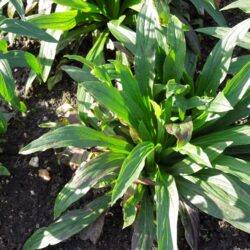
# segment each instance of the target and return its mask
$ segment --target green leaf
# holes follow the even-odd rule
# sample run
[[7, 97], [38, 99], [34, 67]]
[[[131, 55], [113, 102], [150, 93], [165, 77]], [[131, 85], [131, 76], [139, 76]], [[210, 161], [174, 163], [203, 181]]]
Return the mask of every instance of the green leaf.
[[170, 175], [163, 173], [158, 170], [155, 189], [156, 201], [156, 209], [157, 229], [158, 249], [160, 250], [171, 249], [176, 250], [178, 249], [177, 242], [177, 232], [178, 226], [177, 226], [179, 207], [179, 197], [174, 178]]
[[86, 59], [96, 64], [101, 64], [97, 62], [99, 61], [99, 57], [103, 54], [104, 48], [105, 45], [108, 38], [109, 32], [108, 30], [103, 30], [105, 31], [101, 32], [96, 41], [94, 45], [88, 53], [86, 57]]
[[154, 5], [153, 0], [146, 0], [143, 5], [137, 19], [136, 38], [136, 43], [135, 66], [135, 74], [141, 90], [142, 95], [147, 98], [152, 96], [153, 84], [155, 76], [155, 28], [155, 24], [157, 20], [157, 12]]
[[26, 21], [19, 20], [15, 19], [8, 19], [6, 18], [0, 21], [0, 31], [9, 33], [13, 33], [18, 35], [21, 36], [25, 36], [36, 39], [50, 42], [55, 43], [56, 41], [54, 38], [44, 31], [40, 29], [34, 25]]
[[95, 81], [96, 82], [93, 81], [89, 82], [85, 82], [81, 84], [86, 90], [89, 93], [102, 104], [105, 106], [113, 112], [120, 118], [125, 121], [130, 123], [129, 112], [129, 111], [121, 95], [118, 90], [113, 87], [110, 87], [99, 82]]
[[203, 150], [201, 147], [193, 145], [193, 144], [188, 143], [179, 149], [176, 150], [182, 154], [189, 156], [192, 159], [197, 163], [208, 167], [212, 167], [211, 163], [208, 156]]
[[226, 112], [232, 110], [233, 110], [233, 108], [229, 99], [227, 99], [228, 95], [225, 96], [224, 93], [226, 92], [219, 92], [215, 98], [210, 102], [206, 111], [208, 112], [217, 113], [221, 113]]
[[79, 83], [86, 81], [95, 81], [97, 80], [89, 71], [84, 68], [79, 68], [79, 67], [63, 65], [61, 68], [64, 71], [75, 81]]
[[120, 6], [122, 1], [118, 0], [107, 0], [107, 7], [108, 15], [111, 17], [109, 18], [116, 19], [119, 17], [120, 11], [120, 7], [122, 6]]
[[[226, 181], [222, 179], [216, 180], [216, 184], [221, 185], [221, 187], [215, 185], [191, 176], [187, 176], [184, 178], [179, 178], [177, 183], [178, 189], [182, 196], [188, 200], [202, 211], [215, 217], [220, 219], [224, 219], [234, 226], [249, 233], [250, 231], [250, 223], [249, 202], [243, 204], [240, 200], [240, 194], [241, 190], [244, 194], [247, 193], [234, 182], [233, 184], [231, 179], [226, 180]], [[227, 175], [226, 178], [230, 178]]]
[[143, 1], [141, 0], [127, 0], [123, 2], [122, 9], [121, 7], [122, 12], [126, 10], [128, 8], [129, 8], [139, 11]]
[[10, 176], [10, 173], [6, 167], [4, 167], [0, 162], [0, 176]]
[[137, 210], [136, 206], [138, 205], [142, 198], [144, 193], [144, 188], [142, 185], [138, 185], [138, 187], [135, 192], [135, 193], [130, 196], [123, 205], [123, 221], [124, 219], [123, 229], [132, 225], [134, 222], [136, 218], [138, 208]]
[[54, 245], [67, 239], [81, 231], [96, 220], [102, 214], [103, 214], [110, 204], [110, 195], [106, 195], [98, 198], [86, 205], [83, 209], [75, 210], [68, 212], [46, 228], [41, 228], [34, 233], [25, 243], [22, 250], [32, 250], [44, 248], [50, 245]]
[[94, 147], [98, 146], [103, 147], [107, 147], [115, 151], [120, 152], [127, 154], [131, 149], [131, 145], [126, 142], [126, 141], [109, 136], [107, 136], [101, 132], [95, 130], [84, 126], [73, 125], [69, 125], [49, 132], [37, 139], [21, 149], [20, 153], [24, 155], [30, 154], [39, 151], [44, 151], [51, 148], [58, 148], [70, 146], [85, 148], [86, 147]]
[[112, 21], [108, 23], [108, 27], [112, 35], [120, 42], [134, 55], [136, 54], [136, 33], [132, 30], [125, 26], [120, 25], [116, 25], [116, 21]]
[[[227, 33], [230, 32], [231, 28], [223, 27], [208, 27], [206, 28], [202, 28], [196, 29], [196, 31], [213, 36], [220, 39], [224, 38]], [[246, 49], [250, 49], [250, 32], [249, 32], [244, 35], [246, 36], [241, 37], [241, 39], [236, 43], [241, 47]]]
[[232, 28], [221, 41], [217, 43], [217, 44], [210, 54], [197, 81], [198, 91], [196, 91], [200, 94], [206, 93], [205, 94], [210, 96], [214, 96], [220, 84], [225, 78], [230, 65], [233, 50], [239, 40], [246, 34], [250, 27], [250, 18], [243, 21], [237, 25]]
[[141, 203], [141, 207], [135, 223], [133, 235], [132, 237], [131, 250], [148, 250], [152, 248], [153, 243], [155, 236], [154, 214], [154, 208], [153, 203], [150, 198], [148, 194], [148, 192], [144, 192], [144, 197]]
[[241, 119], [248, 117], [250, 114], [250, 105], [249, 107], [250, 99], [250, 91], [248, 91], [248, 93], [245, 97], [240, 100], [233, 110], [229, 112], [223, 117], [216, 122], [211, 128], [212, 129], [216, 129], [231, 125], [232, 124]]
[[223, 90], [223, 92], [225, 95], [225, 96], [233, 107], [241, 100], [242, 100], [245, 95], [249, 90], [250, 86], [250, 60], [232, 79], [227, 82], [226, 86]]
[[180, 82], [184, 69], [185, 65], [186, 47], [185, 37], [183, 29], [183, 25], [177, 17], [173, 16], [171, 16], [166, 30], [167, 32], [167, 43], [169, 46], [166, 57], [164, 65], [163, 79], [163, 83], [167, 83], [170, 79], [175, 79], [176, 82]]
[[[189, 157], [180, 161], [167, 169], [167, 172], [174, 176], [179, 175], [188, 175], [193, 174], [201, 170], [201, 169], [205, 167], [201, 165], [196, 163], [196, 161], [195, 161]], [[223, 153], [226, 148], [232, 144], [231, 142], [220, 142], [206, 148], [204, 151], [207, 155], [209, 159], [213, 166], [213, 161]]]
[[40, 28], [47, 29], [62, 30], [64, 31], [69, 30], [75, 27], [77, 23], [77, 17], [79, 13], [77, 10], [70, 10], [72, 11], [58, 12], [50, 14], [39, 14], [33, 15], [28, 17], [28, 21], [32, 24], [35, 25]]
[[30, 68], [39, 76], [41, 76], [41, 66], [36, 57], [32, 54], [28, 52], [19, 50], [12, 50], [8, 52], [1, 55], [1, 58], [6, 59], [8, 60], [9, 64], [12, 68], [21, 67], [26, 67]]
[[62, 214], [69, 206], [82, 197], [95, 185], [104, 177], [117, 170], [121, 166], [124, 159], [126, 155], [116, 153], [108, 152], [110, 153], [105, 153], [94, 159], [86, 163], [82, 163], [79, 169], [75, 173], [73, 177], [65, 186], [60, 192], [57, 197], [54, 208], [54, 218], [56, 218]]
[[245, 161], [241, 159], [236, 158], [229, 156], [222, 155], [216, 159], [213, 163], [213, 167], [218, 170], [219, 170], [225, 173], [233, 175], [237, 177], [243, 182], [249, 185], [250, 185], [250, 162]]
[[250, 61], [250, 55], [243, 55], [245, 56], [236, 57], [232, 59], [231, 64], [229, 70], [229, 72], [227, 73], [234, 75], [238, 73], [243, 67], [244, 66]]
[[232, 145], [230, 146], [246, 145], [250, 145], [250, 126], [244, 125], [246, 126], [238, 126], [227, 129], [217, 132], [212, 133], [205, 135], [191, 141], [196, 145], [202, 147], [206, 147], [213, 144], [221, 142], [226, 142], [231, 141]]
[[10, 0], [10, 1], [15, 8], [21, 18], [23, 19], [25, 18], [25, 14], [23, 2], [22, 0]]
[[118, 73], [121, 80], [122, 88], [121, 94], [130, 112], [131, 119], [132, 117], [134, 121], [139, 120], [137, 119], [144, 121], [145, 124], [149, 124], [150, 118], [149, 120], [150, 115], [147, 109], [147, 106], [141, 94], [138, 82], [137, 82], [129, 68], [123, 65], [117, 61], [114, 61], [113, 63], [115, 67], [117, 73]]
[[115, 185], [112, 192], [112, 204], [113, 204], [120, 198], [121, 198], [128, 188], [139, 176], [144, 167], [146, 158], [147, 158], [149, 154], [153, 152], [154, 148], [155, 148], [153, 143], [148, 142], [144, 142], [139, 144], [130, 152], [130, 153], [125, 160], [122, 166], [118, 177]]
[[0, 51], [5, 53], [6, 52], [8, 51], [8, 44], [6, 40], [0, 40]]
[[66, 6], [76, 9], [80, 10], [86, 13], [101, 13], [101, 10], [94, 4], [90, 3], [80, 0], [51, 0], [55, 3]]
[[227, 10], [231, 9], [238, 8], [245, 12], [246, 13], [250, 13], [250, 4], [248, 0], [239, 0], [235, 1], [231, 3], [228, 5], [227, 5], [220, 10], [224, 11], [222, 10]]
[[3, 134], [7, 132], [7, 125], [8, 127], [7, 121], [5, 117], [1, 111], [0, 112], [0, 134]]
[[25, 104], [19, 101], [15, 93], [15, 83], [12, 74], [12, 72], [7, 60], [6, 59], [2, 59], [0, 55], [0, 94], [7, 102], [11, 103], [14, 108], [17, 109], [22, 112], [26, 111], [26, 107]]
[[190, 0], [198, 10], [204, 8], [209, 15], [216, 21], [218, 25], [225, 26], [227, 26], [226, 22], [221, 12], [217, 9], [214, 1], [212, 0]]

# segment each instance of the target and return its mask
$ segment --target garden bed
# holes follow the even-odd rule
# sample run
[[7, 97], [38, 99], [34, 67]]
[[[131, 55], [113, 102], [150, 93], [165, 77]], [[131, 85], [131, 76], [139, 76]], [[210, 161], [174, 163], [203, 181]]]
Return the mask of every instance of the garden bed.
[[[61, 189], [70, 178], [73, 173], [69, 166], [59, 165], [53, 149], [36, 155], [23, 156], [18, 154], [20, 148], [43, 134], [47, 130], [37, 127], [40, 123], [48, 121], [57, 121], [56, 109], [63, 104], [67, 102], [74, 106], [75, 102], [76, 84], [69, 78], [65, 76], [63, 82], [60, 83], [49, 93], [45, 85], [41, 86], [36, 85], [30, 95], [24, 99], [29, 111], [25, 116], [16, 113], [10, 122], [7, 133], [4, 138], [7, 142], [1, 145], [2, 152], [0, 156], [0, 162], [9, 169], [11, 177], [0, 177], [0, 250], [8, 250], [21, 249], [24, 242], [31, 235], [33, 231], [43, 226], [46, 226], [53, 221], [53, 207], [56, 196]], [[78, 250], [95, 250], [130, 249], [131, 242], [132, 230], [128, 229], [122, 230], [122, 212], [119, 203], [106, 214], [104, 228], [100, 239], [95, 245], [88, 240], [83, 240], [77, 235], [66, 241], [55, 246], [49, 247], [45, 249]], [[234, 228], [224, 221], [218, 220], [202, 213], [200, 213], [200, 222], [199, 249], [227, 250], [230, 249], [250, 249], [250, 235]], [[23, 98], [23, 86], [27, 77], [27, 72], [23, 70], [15, 73], [19, 88], [20, 97]], [[38, 169], [46, 169], [51, 176], [51, 180], [47, 181], [41, 178], [38, 174]], [[185, 241], [182, 230], [180, 227], [179, 249], [189, 249]], [[83, 199], [74, 206], [81, 207], [88, 201], [92, 199], [96, 194], [90, 193]], [[214, 43], [215, 39], [204, 39], [203, 46], [210, 48], [204, 51], [208, 52]], [[232, 25], [238, 23], [241, 19], [240, 15], [235, 19], [235, 13], [227, 15], [233, 20], [228, 22]], [[32, 167], [29, 163], [34, 156], [39, 158], [39, 167]], [[242, 53], [239, 49], [238, 53]]]

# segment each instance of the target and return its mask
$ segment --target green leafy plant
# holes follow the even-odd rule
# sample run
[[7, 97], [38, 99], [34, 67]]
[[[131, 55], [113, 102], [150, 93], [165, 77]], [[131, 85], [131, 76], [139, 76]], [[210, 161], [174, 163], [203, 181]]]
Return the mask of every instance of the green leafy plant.
[[[29, 23], [33, 24], [40, 28], [47, 29], [50, 34], [59, 42], [56, 43], [42, 42], [38, 58], [43, 66], [42, 77], [43, 82], [48, 81], [48, 86], [50, 90], [62, 77], [62, 72], [58, 69], [55, 76], [53, 76], [48, 79], [55, 56], [63, 49], [70, 44], [75, 45], [75, 49], [80, 46], [85, 36], [92, 33], [94, 42], [93, 45], [88, 54], [89, 59], [95, 63], [99, 62], [100, 63], [104, 62], [104, 57], [103, 50], [108, 40], [109, 34], [107, 27], [107, 22], [121, 18], [124, 23], [131, 26], [135, 26], [135, 11], [131, 10], [142, 0], [128, 1], [117, 0], [103, 1], [81, 1], [83, 0], [67, 1], [56, 0], [52, 1], [57, 4], [55, 12], [50, 13], [51, 8], [44, 14], [38, 14], [30, 16], [28, 18]], [[35, 77], [34, 74], [31, 74], [27, 84], [30, 86]]]
[[[150, 249], [156, 239], [159, 249], [177, 249], [177, 224], [179, 212], [186, 232], [187, 241], [193, 249], [197, 249], [196, 218], [192, 211], [194, 207], [217, 218], [223, 219], [243, 231], [250, 232], [249, 196], [250, 186], [249, 171], [250, 163], [243, 158], [249, 150], [250, 138], [250, 125], [237, 126], [234, 122], [249, 114], [250, 86], [250, 62], [246, 63], [239, 72], [222, 87], [221, 83], [226, 80], [234, 48], [250, 27], [250, 18], [244, 21], [234, 27], [213, 49], [196, 81], [191, 76], [190, 65], [186, 61], [185, 27], [178, 18], [169, 14], [167, 21], [163, 26], [153, 0], [146, 0], [138, 15], [136, 36], [134, 40], [124, 38], [119, 32], [121, 27], [117, 25], [112, 27], [117, 31], [122, 43], [134, 56], [134, 75], [129, 67], [116, 60], [107, 65], [97, 66], [82, 57], [70, 57], [83, 62], [91, 71], [86, 73], [87, 80], [79, 84], [97, 103], [88, 107], [92, 117], [87, 125], [70, 125], [53, 130], [32, 142], [21, 150], [20, 154], [28, 154], [49, 149], [71, 146], [91, 149], [98, 146], [99, 153], [87, 163], [81, 165], [73, 177], [57, 196], [54, 209], [55, 222], [35, 232], [25, 243], [24, 249], [40, 249], [60, 242], [81, 231], [94, 222], [122, 197], [123, 201], [124, 228], [134, 224], [134, 230], [131, 249]], [[65, 212], [73, 203], [83, 197], [89, 190], [105, 185], [106, 193], [88, 204], [83, 208]], [[78, 99], [81, 107], [81, 97], [79, 93]], [[86, 116], [90, 113], [86, 112], [84, 118], [86, 124]]]
[[[58, 41], [57, 44], [48, 42], [42, 42], [40, 51], [38, 56], [40, 61], [43, 66], [42, 75], [42, 81], [47, 83], [50, 90], [62, 79], [62, 73], [60, 69], [61, 65], [65, 63], [63, 59], [56, 69], [55, 75], [49, 77], [55, 56], [69, 44], [73, 47], [76, 52], [81, 45], [84, 37], [92, 33], [93, 39], [93, 45], [88, 53], [87, 58], [94, 63], [100, 64], [104, 62], [104, 49], [110, 37], [107, 27], [107, 23], [113, 19], [118, 24], [122, 22], [124, 25], [134, 29], [136, 17], [136, 12], [139, 11], [143, 2], [142, 0], [136, 0], [126, 1], [120, 0], [98, 1], [92, 0], [84, 1], [80, 0], [70, 1], [53, 0], [57, 5], [55, 12], [51, 13], [52, 7], [50, 6], [45, 13], [33, 15], [28, 17], [29, 22], [41, 28], [46, 29]], [[198, 13], [203, 14], [205, 10], [220, 26], [226, 26], [226, 22], [222, 14], [219, 10], [214, 1], [191, 0], [189, 4], [185, 4], [183, 1], [177, 0], [172, 1], [159, 1], [158, 5], [162, 18], [170, 12], [175, 14], [190, 27], [190, 32], [186, 34], [194, 53], [198, 55], [200, 51], [198, 38], [189, 24], [191, 20], [189, 12], [195, 6]], [[27, 83], [27, 92], [35, 78], [35, 74], [31, 74]], [[171, 3], [170, 8], [165, 4]], [[160, 7], [167, 6], [163, 9]]]

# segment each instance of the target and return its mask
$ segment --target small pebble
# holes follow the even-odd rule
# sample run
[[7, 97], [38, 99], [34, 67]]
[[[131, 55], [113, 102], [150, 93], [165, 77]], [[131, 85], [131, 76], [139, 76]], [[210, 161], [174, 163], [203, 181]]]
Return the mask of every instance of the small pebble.
[[35, 156], [37, 157], [32, 157], [30, 161], [29, 160], [29, 165], [35, 168], [38, 168], [39, 166], [39, 157]]
[[51, 177], [49, 171], [46, 169], [39, 169], [38, 173], [39, 177], [40, 177], [44, 180], [46, 181], [50, 181], [51, 179]]

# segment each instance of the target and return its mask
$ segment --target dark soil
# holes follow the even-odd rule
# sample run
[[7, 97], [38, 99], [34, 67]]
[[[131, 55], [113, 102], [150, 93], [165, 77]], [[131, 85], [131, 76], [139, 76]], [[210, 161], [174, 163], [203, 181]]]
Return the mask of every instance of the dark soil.
[[[55, 87], [52, 92], [48, 92], [46, 86], [35, 86], [33, 92], [25, 101], [29, 111], [25, 117], [19, 114], [15, 114], [9, 125], [7, 134], [4, 137], [7, 143], [0, 145], [2, 152], [0, 155], [0, 162], [4, 164], [11, 172], [11, 177], [0, 177], [0, 250], [17, 250], [21, 249], [24, 242], [36, 229], [49, 224], [53, 221], [53, 206], [57, 194], [70, 178], [73, 172], [68, 166], [63, 166], [58, 164], [54, 151], [50, 150], [36, 155], [39, 157], [39, 167], [35, 168], [29, 165], [29, 161], [35, 155], [23, 156], [18, 154], [19, 149], [24, 145], [44, 134], [47, 131], [38, 127], [39, 124], [46, 121], [57, 121], [56, 108], [66, 102], [70, 102], [74, 105], [76, 86], [69, 78], [64, 78], [64, 81]], [[105, 215], [105, 223], [102, 235], [96, 245], [93, 244], [89, 241], [84, 241], [77, 235], [66, 241], [55, 246], [48, 247], [47, 249], [59, 250], [125, 250], [130, 249], [132, 230], [130, 229], [122, 230], [122, 217], [121, 208], [118, 204]], [[201, 213], [200, 218], [201, 222], [199, 240], [199, 249], [204, 250], [245, 250], [250, 249], [250, 235], [236, 229], [225, 222]], [[15, 73], [18, 80], [20, 94], [22, 97], [23, 85], [27, 77], [27, 72], [22, 70]], [[51, 181], [45, 181], [38, 176], [38, 169], [47, 169], [51, 176]], [[189, 249], [184, 239], [182, 230], [180, 227], [180, 234], [179, 249], [184, 250]], [[87, 200], [91, 200], [94, 196], [91, 192], [88, 196], [80, 201], [76, 206], [81, 208]], [[216, 39], [204, 40], [209, 52]], [[235, 16], [231, 17], [229, 21], [235, 25]]]

